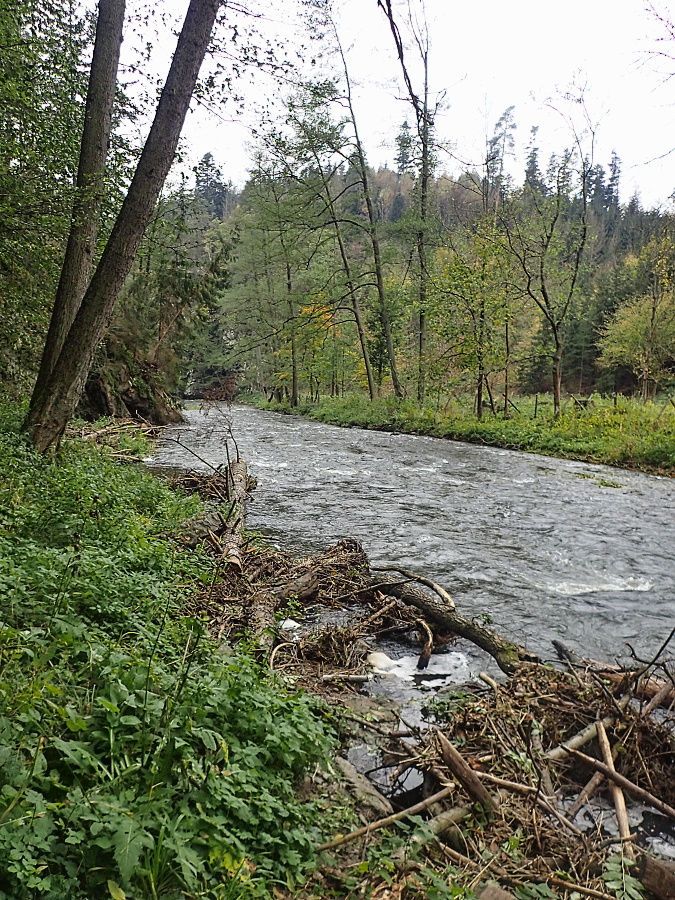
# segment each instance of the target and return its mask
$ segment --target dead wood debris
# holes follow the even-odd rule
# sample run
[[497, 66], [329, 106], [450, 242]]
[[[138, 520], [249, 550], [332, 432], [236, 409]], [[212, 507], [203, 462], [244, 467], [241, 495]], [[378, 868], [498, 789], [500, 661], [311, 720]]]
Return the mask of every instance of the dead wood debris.
[[[569, 896], [573, 890], [593, 896], [608, 895], [603, 880], [599, 877], [604, 859], [617, 853], [617, 841], [608, 841], [601, 817], [593, 830], [583, 831], [567, 818], [566, 811], [596, 768], [576, 752], [552, 764], [546, 753], [585, 729], [590, 721], [602, 721], [614, 707], [606, 692], [589, 677], [577, 679], [563, 672], [544, 667], [524, 667], [497, 691], [480, 696], [457, 693], [440, 716], [437, 731], [420, 735], [416, 746], [399, 739], [408, 752], [417, 752], [417, 767], [428, 773], [427, 783], [432, 791], [468, 766], [491, 793], [481, 806], [474, 806], [474, 816], [464, 833], [463, 865], [466, 878], [476, 877], [488, 867], [491, 876], [507, 889], [526, 883], [547, 883], [560, 896]], [[675, 763], [675, 743], [671, 730], [641, 715], [638, 706], [630, 704], [606, 731], [608, 746], [615, 751], [617, 770], [626, 780], [672, 805], [675, 786], [672, 774]], [[466, 776], [457, 778], [458, 788], [452, 803], [476, 803], [480, 793]], [[594, 759], [602, 759], [602, 750], [594, 740], [587, 749]], [[548, 771], [554, 794], [547, 797], [542, 772]], [[447, 848], [439, 847], [430, 859], [440, 864]], [[486, 815], [486, 806], [499, 802], [499, 809]], [[607, 782], [603, 792], [610, 797]]]
[[[372, 726], [398, 770], [414, 767], [423, 773], [426, 798], [447, 790], [448, 801], [417, 805], [432, 820], [454, 808], [465, 810], [446, 837], [416, 843], [416, 857], [397, 859], [386, 888], [375, 867], [367, 871], [357, 892], [342, 876], [355, 857], [362, 860], [381, 832], [373, 826], [324, 844], [341, 862], [327, 864], [308, 885], [304, 897], [369, 895], [414, 900], [423, 896], [422, 866], [447, 881], [477, 891], [489, 881], [510, 892], [524, 885], [545, 884], [564, 900], [576, 893], [597, 898], [609, 896], [600, 874], [606, 857], [616, 855], [619, 842], [632, 847], [634, 838], [622, 823], [622, 838], [608, 839], [601, 813], [582, 807], [583, 820], [576, 818], [575, 801], [584, 788], [620, 803], [618, 792], [633, 784], [668, 807], [675, 806], [675, 744], [672, 731], [651, 718], [632, 698], [641, 691], [627, 673], [610, 673], [586, 663], [566, 672], [536, 663], [524, 652], [496, 644], [496, 652], [509, 654], [510, 678], [487, 691], [458, 693], [437, 704], [435, 728], [401, 733], [396, 726]], [[251, 630], [256, 594], [264, 594], [276, 619], [268, 629], [270, 666], [298, 686], [322, 694], [329, 702], [355, 695], [367, 673], [368, 637], [397, 630], [413, 639], [420, 633], [428, 645], [428, 632], [441, 643], [448, 639], [447, 624], [464, 618], [438, 596], [407, 605], [399, 588], [410, 584], [371, 572], [367, 558], [357, 541], [344, 540], [310, 557], [298, 558], [253, 540], [241, 544], [241, 568], [223, 563], [215, 581], [189, 604], [188, 613], [205, 618], [214, 637], [231, 646]], [[230, 492], [215, 475], [185, 477], [180, 485], [214, 501]], [[222, 534], [204, 546], [222, 560]], [[607, 774], [616, 770], [623, 782], [610, 789]], [[285, 619], [298, 619], [301, 627], [293, 630], [283, 627]]]
[[76, 425], [69, 425], [66, 430], [66, 436], [76, 437], [82, 441], [92, 443], [104, 447], [110, 455], [119, 460], [133, 462], [140, 462], [140, 457], [134, 456], [130, 450], [119, 448], [120, 440], [127, 436], [132, 437], [142, 435], [152, 441], [157, 440], [165, 426], [155, 425], [132, 418], [116, 420], [104, 426], [96, 427], [91, 423]]
[[[434, 839], [412, 840], [415, 857], [397, 852], [393, 858], [397, 868], [388, 875], [392, 896], [417, 900], [424, 896], [422, 871], [431, 869], [448, 884], [477, 890], [489, 880], [510, 893], [528, 885], [547, 885], [562, 900], [576, 894], [608, 899], [613, 896], [601, 876], [606, 859], [619, 853], [619, 838], [607, 837], [605, 812], [586, 810], [587, 821], [596, 820], [591, 829], [568, 818], [567, 811], [595, 769], [577, 753], [552, 763], [546, 753], [584, 730], [590, 721], [602, 721], [614, 707], [605, 690], [589, 677], [575, 678], [567, 673], [542, 666], [524, 667], [498, 690], [477, 694], [458, 692], [439, 708], [436, 728], [415, 734], [415, 742], [392, 733], [387, 747], [403, 751], [406, 765], [414, 765], [425, 774], [425, 795], [435, 802], [429, 823], [446, 813], [457, 819], [452, 829]], [[672, 730], [642, 715], [637, 704], [629, 704], [605, 731], [617, 771], [628, 781], [669, 803], [673, 803], [675, 747]], [[325, 847], [346, 865], [341, 855], [353, 841], [363, 857], [379, 838], [374, 833], [382, 823], [327, 841]], [[640, 865], [630, 873], [649, 872], [646, 884], [651, 890], [670, 870], [667, 865], [636, 850]], [[385, 883], [370, 868], [359, 889], [376, 896]], [[603, 757], [602, 751], [595, 738], [586, 748], [595, 760]], [[315, 884], [305, 897], [320, 897], [320, 886]], [[623, 843], [633, 849], [634, 836], [623, 836]], [[607, 801], [611, 796], [607, 782], [601, 789]], [[421, 807], [412, 805], [407, 815], [419, 813]], [[447, 789], [442, 805], [435, 795]], [[546, 788], [543, 772], [548, 772], [550, 782]]]

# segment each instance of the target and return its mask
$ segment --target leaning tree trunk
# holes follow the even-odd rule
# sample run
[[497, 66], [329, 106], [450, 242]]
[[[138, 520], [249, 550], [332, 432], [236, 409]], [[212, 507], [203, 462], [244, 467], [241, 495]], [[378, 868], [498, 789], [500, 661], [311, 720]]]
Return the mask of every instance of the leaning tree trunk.
[[431, 619], [448, 630], [470, 641], [489, 653], [506, 674], [513, 674], [523, 664], [540, 663], [538, 657], [522, 647], [509, 641], [482, 625], [475, 619], [470, 619], [462, 615], [445, 601], [439, 598], [431, 596], [413, 585], [401, 582], [393, 576], [378, 572], [376, 576], [372, 576], [372, 583], [382, 592], [395, 597], [407, 604], [419, 609]]
[[358, 129], [352, 96], [351, 82], [344, 52], [340, 43], [335, 23], [331, 23], [342, 62], [347, 92], [346, 97], [350, 120], [353, 131], [358, 168], [368, 219], [368, 232], [372, 249], [378, 300], [378, 314], [385, 342], [387, 357], [394, 391], [396, 398], [403, 398], [404, 392], [398, 374], [391, 324], [384, 285], [383, 268], [376, 216], [371, 193], [365, 153]]
[[86, 102], [74, 201], [69, 235], [45, 346], [31, 403], [35, 404], [44, 389], [55, 365], [91, 278], [104, 188], [104, 177], [110, 134], [125, 13], [125, 0], [99, 0], [95, 43], [92, 58]]
[[115, 304], [127, 276], [176, 152], [178, 141], [221, 0], [191, 0], [166, 82], [161, 95], [154, 120], [130, 187], [96, 270], [49, 379], [30, 411], [24, 426], [36, 448], [42, 452], [58, 441], [74, 411], [89, 373], [96, 349], [111, 321]]
[[367, 379], [370, 399], [374, 401], [376, 394], [375, 386], [367, 341], [367, 337], [356, 286], [353, 279], [351, 267], [340, 225], [335, 209], [335, 202], [330, 189], [330, 183], [326, 177], [317, 155], [314, 152], [314, 157], [320, 172], [327, 206], [334, 229], [346, 280], [358, 335]]

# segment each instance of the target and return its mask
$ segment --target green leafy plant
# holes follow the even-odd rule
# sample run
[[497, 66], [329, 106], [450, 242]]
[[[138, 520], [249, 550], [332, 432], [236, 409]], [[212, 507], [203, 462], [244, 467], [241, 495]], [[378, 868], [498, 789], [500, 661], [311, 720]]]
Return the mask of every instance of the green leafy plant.
[[185, 592], [211, 579], [211, 567], [206, 557], [180, 550], [167, 535], [196, 510], [199, 501], [177, 495], [140, 468], [118, 465], [103, 451], [68, 441], [54, 461], [35, 455], [16, 432], [5, 427], [0, 442], [0, 899], [87, 900], [93, 896], [144, 899], [198, 897], [214, 900], [267, 895], [273, 881], [298, 881], [314, 858], [319, 836], [317, 807], [297, 800], [294, 786], [307, 770], [325, 757], [330, 744], [314, 700], [292, 692], [249, 657], [221, 658], [198, 620], [180, 614]]
[[514, 888], [515, 896], [520, 900], [554, 900], [557, 896], [546, 883], [541, 883], [537, 884], [531, 883], [519, 885]]
[[616, 855], [607, 858], [604, 863], [601, 875], [607, 890], [612, 892], [618, 900], [642, 900], [644, 893], [644, 888], [641, 882], [630, 874], [630, 869], [635, 866], [635, 861], [621, 855]]

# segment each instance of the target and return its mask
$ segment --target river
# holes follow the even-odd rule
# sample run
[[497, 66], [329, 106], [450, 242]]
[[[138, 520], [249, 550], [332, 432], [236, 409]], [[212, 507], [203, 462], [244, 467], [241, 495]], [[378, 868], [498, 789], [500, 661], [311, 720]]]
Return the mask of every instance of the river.
[[558, 639], [582, 654], [606, 660], [626, 657], [628, 642], [642, 659], [651, 657], [675, 625], [675, 480], [601, 466], [426, 437], [340, 428], [243, 406], [222, 406], [205, 413], [188, 409], [185, 424], [169, 430], [154, 459], [158, 465], [203, 470], [226, 461], [226, 442], [234, 454], [233, 438], [259, 484], [247, 523], [276, 543], [296, 550], [314, 550], [345, 536], [360, 540], [375, 565], [399, 565], [422, 573], [449, 588], [462, 614], [489, 617], [496, 629], [546, 658], [553, 658], [551, 639]]

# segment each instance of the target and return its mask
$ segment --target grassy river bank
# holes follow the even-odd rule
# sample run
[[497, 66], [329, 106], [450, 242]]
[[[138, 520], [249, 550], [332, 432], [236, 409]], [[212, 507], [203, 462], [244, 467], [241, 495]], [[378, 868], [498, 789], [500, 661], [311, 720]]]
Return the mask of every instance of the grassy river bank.
[[[421, 613], [362, 585], [374, 582], [362, 550], [352, 541], [305, 560], [269, 548], [249, 535], [242, 572], [233, 573], [217, 554], [184, 539], [205, 508], [198, 496], [173, 489], [134, 462], [150, 448], [134, 429], [114, 425], [73, 429], [54, 458], [36, 455], [19, 432], [21, 410], [2, 408], [0, 423], [0, 900], [324, 900], [330, 898], [389, 900], [476, 900], [491, 879], [510, 889], [510, 900], [577, 900], [581, 896], [641, 900], [644, 890], [631, 873], [632, 860], [597, 842], [591, 846], [573, 824], [571, 835], [528, 799], [540, 791], [540, 757], [528, 733], [523, 750], [505, 752], [502, 741], [519, 748], [528, 722], [547, 749], [618, 707], [607, 686], [543, 666], [524, 667], [507, 683], [473, 694], [459, 691], [430, 706], [435, 728], [401, 733], [398, 713], [351, 687], [369, 678], [362, 639], [393, 628], [416, 632]], [[363, 800], [363, 778], [334, 755], [349, 737], [365, 742], [431, 778], [436, 794], [385, 819], [372, 793]], [[610, 741], [621, 742], [624, 773], [674, 803], [672, 735], [634, 708], [624, 711], [629, 721], [607, 726]], [[355, 621], [305, 636], [296, 644], [279, 636], [279, 618], [305, 616], [298, 585], [307, 583], [316, 578], [311, 598], [365, 598]], [[272, 654], [264, 658], [239, 620], [248, 598], [268, 592], [284, 571], [296, 590], [277, 605]], [[450, 739], [482, 773], [513, 792], [481, 796], [448, 769], [447, 744]], [[555, 790], [580, 790], [579, 777], [565, 764], [549, 773]], [[430, 641], [436, 631], [433, 614], [422, 629]]]
[[294, 409], [287, 403], [269, 402], [261, 395], [242, 395], [237, 399], [261, 408], [303, 416], [329, 424], [425, 435], [616, 466], [671, 476], [675, 473], [675, 407], [668, 398], [645, 404], [622, 397], [608, 398], [594, 396], [587, 406], [578, 406], [572, 399], [566, 403], [559, 417], [553, 418], [550, 398], [516, 398], [507, 418], [486, 411], [481, 420], [477, 419], [468, 402], [454, 401], [439, 409], [389, 397], [371, 401], [361, 395], [351, 395], [339, 398], [326, 397], [314, 402], [304, 400]]

